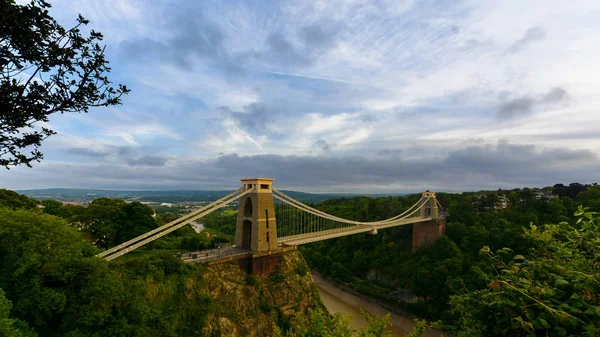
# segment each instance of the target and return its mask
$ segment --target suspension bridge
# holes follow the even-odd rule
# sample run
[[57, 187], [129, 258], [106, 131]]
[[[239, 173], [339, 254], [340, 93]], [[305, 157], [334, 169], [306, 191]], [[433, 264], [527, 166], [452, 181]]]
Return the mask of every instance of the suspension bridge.
[[108, 261], [112, 260], [162, 237], [232, 203], [238, 202], [238, 211], [234, 245], [225, 252], [220, 250], [206, 251], [199, 259], [198, 254], [187, 254], [182, 256], [186, 262], [201, 262], [213, 258], [219, 258], [223, 255], [249, 256], [259, 261], [261, 257], [270, 256], [283, 251], [287, 248], [318, 241], [363, 233], [374, 234], [383, 229], [411, 224], [413, 225], [413, 251], [424, 244], [431, 243], [446, 232], [444, 215], [434, 192], [423, 192], [421, 198], [404, 212], [385, 220], [369, 222], [364, 222], [346, 219], [326, 213], [301, 202], [272, 187], [273, 179], [263, 178], [243, 179], [241, 188], [184, 216], [96, 255]]

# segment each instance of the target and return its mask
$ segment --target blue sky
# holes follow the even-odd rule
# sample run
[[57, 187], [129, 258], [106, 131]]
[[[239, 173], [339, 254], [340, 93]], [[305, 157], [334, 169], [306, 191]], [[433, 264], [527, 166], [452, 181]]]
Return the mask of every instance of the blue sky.
[[0, 172], [3, 187], [15, 189], [56, 187], [128, 189], [209, 189], [237, 187], [243, 177], [264, 176], [275, 178], [278, 187], [316, 192], [356, 192], [375, 193], [420, 191], [424, 189], [454, 191], [552, 185], [576, 181], [586, 183], [600, 180], [600, 61], [600, 1], [529, 0], [525, 1], [229, 1], [55, 0], [51, 12], [65, 27], [73, 24], [78, 12], [91, 21], [90, 26], [104, 34], [114, 82], [127, 84], [132, 90], [121, 106], [93, 109], [87, 114], [54, 115], [48, 124], [59, 133], [46, 141], [42, 148], [46, 158], [32, 168], [21, 167]]

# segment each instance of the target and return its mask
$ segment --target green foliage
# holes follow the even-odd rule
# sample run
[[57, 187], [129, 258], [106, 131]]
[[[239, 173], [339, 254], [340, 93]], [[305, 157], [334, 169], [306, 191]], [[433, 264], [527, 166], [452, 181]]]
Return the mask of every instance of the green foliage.
[[[579, 207], [568, 195], [558, 199], [536, 199], [537, 189], [523, 189], [497, 193], [509, 196], [513, 207], [499, 210], [477, 203], [480, 194], [438, 194], [439, 200], [450, 213], [447, 219], [447, 236], [413, 253], [411, 249], [411, 226], [387, 229], [376, 235], [356, 235], [300, 247], [310, 267], [319, 269], [323, 275], [370, 296], [381, 297], [399, 288], [419, 298], [416, 303], [403, 303], [402, 307], [422, 317], [454, 325], [458, 336], [493, 336], [576, 335], [593, 336], [599, 328], [600, 259], [598, 217], [595, 212]], [[106, 264], [92, 257], [95, 252], [87, 239], [109, 246], [171, 220], [167, 217], [151, 218], [152, 211], [144, 205], [109, 199], [98, 199], [87, 208], [73, 208], [50, 201], [43, 202], [45, 215], [36, 209], [36, 205], [14, 193], [0, 191], [0, 202], [6, 206], [0, 210], [0, 284], [13, 306], [9, 319], [14, 327], [32, 327], [40, 335], [88, 336], [137, 335], [163, 336], [198, 335], [209, 312], [220, 310], [192, 282], [203, 282], [199, 266], [186, 266], [171, 254], [153, 254]], [[381, 220], [401, 212], [417, 200], [418, 196], [379, 198], [347, 198], [331, 200], [316, 206], [337, 216], [355, 217], [361, 220]], [[279, 308], [261, 304], [259, 309], [277, 315], [280, 336], [318, 336], [355, 334], [342, 316], [329, 316], [324, 312], [314, 311], [307, 317], [284, 315]], [[197, 234], [187, 226], [149, 245], [155, 248], [193, 250], [228, 240], [221, 235]], [[385, 319], [373, 318], [369, 328], [357, 333], [362, 336], [385, 336]], [[236, 211], [224, 211], [209, 220], [222, 229], [236, 221], [230, 217]], [[575, 198], [593, 203], [596, 197], [596, 187], [578, 192]], [[432, 325], [420, 321], [412, 334], [416, 337]], [[554, 219], [570, 221], [575, 224], [541, 225]], [[294, 273], [305, 276], [309, 269], [304, 265], [297, 265]], [[282, 282], [286, 276], [276, 272], [271, 275], [272, 282]], [[249, 275], [247, 285], [259, 286], [259, 281]], [[375, 271], [376, 281], [367, 279]], [[68, 220], [72, 225], [48, 213]], [[8, 208], [31, 209], [13, 211]]]
[[47, 200], [43, 200], [41, 203], [43, 207], [43, 212], [47, 214], [58, 216], [71, 222], [75, 222], [79, 221], [87, 210], [84, 206], [74, 205], [69, 204], [65, 205], [59, 201], [49, 199]]
[[[440, 323], [436, 322], [428, 322], [424, 320], [419, 319], [415, 319], [415, 326], [412, 331], [407, 334], [406, 337], [422, 337], [423, 335], [427, 330], [440, 328], [439, 327]], [[443, 337], [443, 333], [442, 336]]]
[[235, 235], [235, 229], [237, 218], [237, 210], [224, 210], [211, 213], [203, 218], [202, 220], [205, 226], [205, 227], [218, 230], [226, 234], [231, 235]]
[[296, 266], [295, 271], [300, 277], [304, 276], [310, 271], [308, 267], [303, 261], [299, 261]]
[[501, 336], [512, 335], [535, 336], [541, 335], [564, 336], [576, 335], [595, 336], [600, 327], [600, 239], [599, 217], [594, 212], [589, 212], [580, 206], [577, 212], [579, 228], [564, 223], [539, 227], [532, 224], [523, 234], [532, 240], [533, 245], [527, 255], [516, 254], [512, 249], [506, 248], [499, 250], [494, 254], [484, 247], [480, 252], [487, 256], [495, 269], [495, 273], [490, 273], [488, 286], [480, 290], [452, 297], [451, 304], [455, 313], [460, 317], [459, 324], [462, 331], [458, 336]]
[[363, 337], [391, 337], [391, 333], [388, 328], [391, 326], [389, 314], [383, 317], [373, 316], [363, 311], [361, 313], [369, 323], [368, 327], [356, 331], [352, 329], [350, 323], [352, 319], [352, 314], [342, 315], [338, 313], [331, 315], [321, 309], [308, 309], [308, 315], [301, 314], [297, 314], [291, 319], [291, 323], [286, 325], [286, 329], [282, 331], [281, 325], [274, 327], [274, 336], [305, 337], [352, 337], [356, 336]]
[[25, 323], [17, 319], [9, 318], [9, 315], [12, 307], [12, 303], [5, 297], [4, 291], [0, 287], [0, 336], [11, 337], [32, 337], [37, 336]]
[[391, 314], [389, 313], [382, 317], [374, 316], [365, 311], [361, 309], [361, 313], [365, 318], [369, 324], [367, 328], [359, 330], [358, 335], [360, 337], [391, 337], [392, 335], [389, 329], [391, 326], [390, 319], [391, 321]]
[[587, 190], [580, 192], [577, 197], [578, 202], [589, 207], [589, 209], [600, 212], [600, 186], [593, 186]]
[[[109, 248], [138, 236], [178, 218], [176, 214], [163, 214], [153, 218], [153, 209], [138, 202], [128, 203], [120, 199], [98, 198], [91, 202], [88, 207], [65, 205], [58, 201], [52, 200], [46, 200], [42, 201], [44, 213], [58, 216], [67, 220], [79, 229], [97, 246], [103, 248]], [[170, 234], [145, 246], [144, 249], [171, 250], [181, 250], [194, 251], [209, 248], [214, 248], [217, 243], [230, 242], [224, 235], [210, 235], [206, 233], [197, 234], [190, 226], [185, 226]]]
[[[79, 231], [60, 218], [42, 213], [23, 210], [14, 210], [0, 209], [0, 285], [13, 305], [11, 318], [26, 322], [41, 336], [182, 336], [199, 335], [206, 322], [208, 312], [214, 312], [212, 301], [199, 285], [202, 281], [202, 267], [195, 265], [187, 265], [171, 254], [160, 254], [118, 262], [107, 263], [93, 256], [95, 252]], [[6, 312], [6, 302], [0, 300], [1, 314]], [[1, 317], [3, 328], [7, 326]]]
[[163, 214], [157, 214], [155, 218], [156, 223], [160, 226], [164, 225], [175, 220], [179, 218], [180, 217], [176, 214], [172, 213], [165, 213]]
[[96, 245], [100, 247], [110, 247], [126, 241], [149, 231], [157, 227], [156, 221], [152, 218], [153, 212], [151, 208], [138, 202], [127, 203], [119, 199], [99, 198], [91, 202], [83, 214], [76, 219], [79, 223], [82, 231], [89, 234], [95, 241]]
[[251, 286], [255, 286], [259, 284], [259, 280], [251, 274], [248, 274], [246, 278], [246, 285]]
[[49, 116], [55, 113], [76, 112], [87, 112], [90, 107], [107, 106], [120, 104], [122, 95], [130, 92], [125, 86], [121, 85], [114, 89], [106, 74], [111, 71], [104, 54], [104, 48], [99, 44], [103, 38], [102, 34], [93, 30], [89, 31], [89, 36], [82, 35], [81, 27], [87, 25], [88, 21], [81, 16], [77, 17], [77, 23], [72, 29], [66, 29], [50, 16], [48, 10], [52, 6], [43, 0], [34, 0], [22, 5], [12, 0], [2, 0], [0, 4], [2, 19], [0, 26], [0, 40], [2, 44], [0, 51], [0, 166], [8, 167], [23, 164], [31, 167], [31, 161], [39, 161], [44, 157], [38, 149], [44, 139], [54, 134], [53, 130], [36, 125], [36, 122], [47, 122]]
[[350, 327], [351, 315], [346, 315], [336, 314], [332, 316], [321, 309], [309, 310], [308, 317], [303, 314], [298, 314], [292, 319], [292, 323], [290, 329], [284, 333], [276, 326], [274, 336], [282, 336], [313, 337], [349, 337], [353, 336], [353, 329]]
[[269, 275], [269, 279], [274, 283], [280, 283], [284, 281], [286, 277], [287, 276], [283, 273], [282, 272], [279, 264], [278, 264], [273, 272]]
[[37, 205], [37, 201], [28, 197], [24, 195], [19, 194], [13, 191], [4, 189], [0, 189], [0, 208], [4, 207], [12, 209], [26, 209], [31, 210], [36, 209]]
[[[500, 270], [496, 265], [490, 264], [488, 256], [480, 255], [481, 247], [487, 246], [488, 251], [494, 252], [510, 246], [512, 256], [523, 256], [530, 264], [530, 254], [541, 252], [538, 238], [523, 231], [531, 225], [539, 229], [540, 224], [566, 221], [577, 222], [576, 218], [572, 215], [577, 209], [576, 203], [571, 197], [591, 203], [599, 202], [598, 187], [594, 185], [571, 184], [564, 189], [562, 198], [539, 197], [538, 189], [517, 189], [510, 191], [496, 191], [456, 194], [438, 193], [438, 199], [448, 212], [446, 231], [448, 235], [414, 253], [410, 251], [412, 236], [410, 226], [387, 229], [374, 236], [358, 235], [302, 246], [301, 250], [311, 268], [317, 268], [322, 275], [369, 296], [387, 298], [386, 294], [399, 288], [419, 299], [414, 303], [400, 303], [401, 307], [417, 315], [434, 321], [441, 320], [447, 324], [472, 320], [476, 322], [479, 314], [463, 315], [454, 307], [460, 304], [457, 299], [450, 305], [450, 299], [457, 295], [476, 293], [487, 289], [491, 280]], [[381, 220], [402, 212], [417, 196], [404, 197], [331, 199], [315, 207], [333, 214], [359, 220]], [[592, 227], [589, 213], [581, 210], [575, 215], [584, 218], [573, 226], [581, 231]], [[473, 336], [476, 332], [475, 324], [461, 324], [465, 336]], [[495, 209], [494, 203], [502, 197], [507, 198], [509, 207], [505, 209]], [[368, 272], [373, 272], [386, 283], [367, 279]], [[494, 326], [496, 321], [486, 321], [484, 326]], [[557, 238], [569, 237], [565, 233], [556, 234]], [[561, 264], [575, 263], [576, 259], [571, 259]], [[389, 285], [388, 292], [378, 289]], [[568, 232], [567, 226], [556, 225]], [[544, 188], [548, 196], [552, 188]], [[574, 271], [582, 271], [578, 267], [573, 265]], [[352, 270], [350, 276], [343, 268]], [[472, 308], [471, 301], [465, 308]], [[556, 270], [555, 275], [563, 275]], [[569, 299], [561, 299], [561, 304]], [[490, 310], [488, 316], [494, 317]]]
[[76, 230], [68, 226], [64, 220], [49, 215], [22, 210], [12, 211], [0, 208], [0, 218], [2, 222], [0, 229], [0, 256], [2, 256], [2, 267], [0, 271], [0, 287], [6, 291], [9, 297], [13, 299], [14, 309], [17, 315], [34, 326], [39, 326], [64, 310], [66, 303], [66, 296], [64, 289], [80, 280], [84, 272], [81, 268], [81, 258], [85, 255], [90, 256], [92, 252], [90, 246], [82, 240]]

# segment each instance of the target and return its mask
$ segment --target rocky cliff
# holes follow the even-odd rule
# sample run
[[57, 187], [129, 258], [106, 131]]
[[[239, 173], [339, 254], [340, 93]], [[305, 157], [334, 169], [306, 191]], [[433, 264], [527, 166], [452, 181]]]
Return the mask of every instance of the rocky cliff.
[[207, 326], [204, 330], [206, 336], [271, 336], [273, 332], [273, 324], [285, 329], [292, 315], [300, 313], [307, 313], [308, 308], [323, 307], [317, 287], [314, 283], [305, 261], [300, 253], [296, 250], [284, 253], [274, 272], [264, 277], [256, 277], [249, 275], [236, 261], [205, 267], [203, 284], [208, 288], [208, 293], [216, 307], [213, 313], [209, 314]]

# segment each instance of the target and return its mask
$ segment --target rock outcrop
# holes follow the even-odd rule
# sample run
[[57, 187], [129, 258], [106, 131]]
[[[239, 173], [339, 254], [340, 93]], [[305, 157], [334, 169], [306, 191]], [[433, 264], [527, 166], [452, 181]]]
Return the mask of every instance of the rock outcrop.
[[305, 261], [300, 253], [295, 250], [284, 253], [274, 272], [264, 277], [255, 277], [250, 275], [235, 262], [225, 263], [206, 267], [204, 271], [204, 284], [207, 288], [209, 296], [213, 299], [216, 307], [208, 317], [208, 326], [203, 330], [206, 336], [271, 336], [273, 332], [273, 325], [284, 326], [293, 315], [306, 314], [309, 308], [323, 307], [317, 287], [314, 283]]

